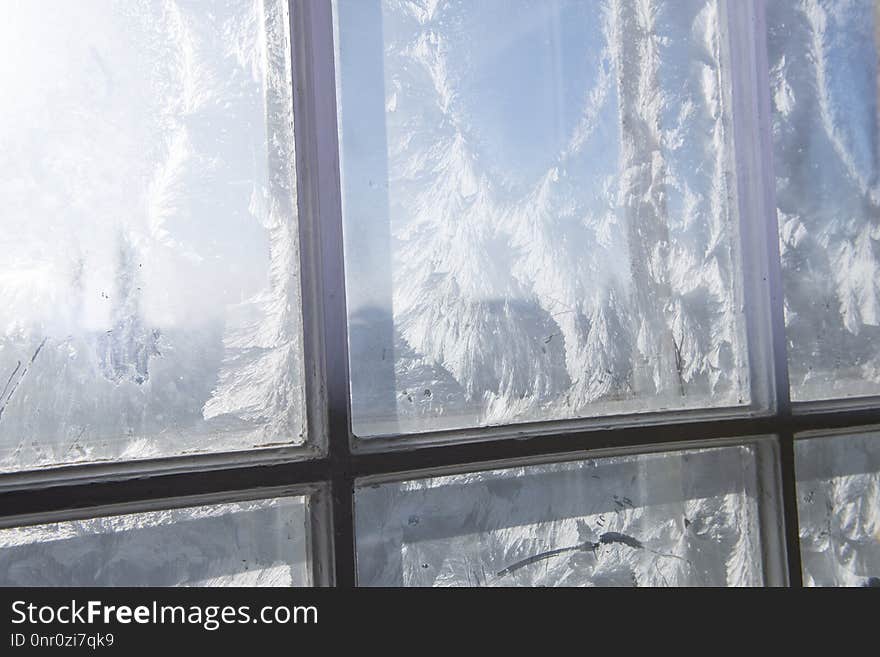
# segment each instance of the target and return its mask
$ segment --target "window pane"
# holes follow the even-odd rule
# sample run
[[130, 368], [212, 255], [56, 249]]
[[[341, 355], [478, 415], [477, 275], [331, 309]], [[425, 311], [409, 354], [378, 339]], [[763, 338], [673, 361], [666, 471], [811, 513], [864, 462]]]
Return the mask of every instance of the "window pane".
[[731, 131], [719, 4], [713, 0], [667, 1], [604, 3], [565, 0], [425, 1], [337, 0], [337, 49], [353, 414], [359, 436], [622, 413], [749, 404], [750, 400], [733, 187]]
[[803, 578], [807, 586], [880, 586], [880, 433], [876, 432], [854, 435], [796, 440], [797, 491]]
[[355, 492], [359, 584], [382, 586], [677, 586], [761, 585], [765, 583], [760, 491], [772, 491], [772, 485], [762, 481], [755, 445], [605, 458], [514, 468], [374, 485], [363, 484]]
[[307, 561], [309, 535], [308, 506], [306, 497], [292, 497], [139, 513], [0, 530], [0, 586], [305, 586], [311, 583], [310, 568]]
[[854, 0], [844, 3], [833, 0], [784, 0], [768, 3], [769, 50], [778, 218], [785, 291], [785, 319], [787, 328], [792, 399], [802, 401], [879, 394], [880, 388], [880, 210], [878, 114], [878, 37], [880, 4], [873, 0]]
[[0, 470], [74, 462], [124, 459], [249, 448], [270, 443], [301, 444], [304, 438], [302, 349], [287, 9], [284, 0], [215, 3], [94, 0], [61, 3], [30, 0], [5, 4], [0, 32], [0, 86], [7, 91], [0, 105], [0, 423]]

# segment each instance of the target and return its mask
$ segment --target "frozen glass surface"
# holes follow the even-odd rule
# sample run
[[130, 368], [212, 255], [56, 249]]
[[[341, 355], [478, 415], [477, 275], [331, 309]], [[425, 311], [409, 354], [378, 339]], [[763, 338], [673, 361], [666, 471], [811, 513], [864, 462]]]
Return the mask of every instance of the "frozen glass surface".
[[358, 487], [355, 498], [359, 584], [378, 586], [692, 586], [759, 585], [764, 583], [759, 497], [761, 493], [755, 447], [743, 446], [632, 456], [613, 457], [558, 464], [522, 467]]
[[336, 0], [337, 60], [353, 418], [359, 436], [620, 413], [746, 404], [750, 402], [732, 172], [731, 131], [719, 4], [713, 0], [594, 2], [559, 0]]
[[804, 583], [809, 586], [880, 586], [880, 431], [856, 435], [803, 439], [795, 441], [800, 542]]
[[310, 569], [307, 562], [308, 510], [306, 497], [291, 497], [123, 515], [0, 530], [0, 586], [310, 586]]
[[778, 0], [767, 3], [776, 195], [785, 293], [785, 307], [792, 399], [800, 401], [880, 394], [880, 167], [880, 132], [878, 128], [878, 31], [880, 27], [880, 4], [874, 0]]
[[5, 1], [0, 29], [0, 301], [0, 469], [18, 469], [72, 462], [127, 459], [246, 448], [273, 443], [304, 442], [302, 350], [287, 9], [284, 0], [201, 2], [129, 0], [80, 0], [76, 2]]

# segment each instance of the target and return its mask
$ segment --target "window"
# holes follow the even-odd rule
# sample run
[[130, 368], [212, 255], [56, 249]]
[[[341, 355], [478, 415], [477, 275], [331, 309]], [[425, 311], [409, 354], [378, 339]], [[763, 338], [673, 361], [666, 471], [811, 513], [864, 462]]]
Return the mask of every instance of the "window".
[[296, 496], [116, 515], [0, 530], [0, 559], [3, 563], [3, 584], [82, 586], [305, 586], [313, 581], [308, 556], [307, 541], [311, 540], [308, 516], [310, 501], [308, 497]]
[[877, 585], [880, 570], [877, 523], [880, 408], [877, 395], [878, 218], [878, 4], [873, 0], [583, 2], [576, 0], [262, 0], [201, 4], [84, 0], [71, 7], [14, 2], [1, 29], [0, 85], [17, 91], [0, 101], [0, 470], [0, 585], [676, 586]]
[[[765, 559], [763, 551], [774, 542], [778, 512], [775, 500], [762, 494], [773, 491], [772, 468], [762, 471], [759, 451], [773, 448], [758, 443], [675, 452], [645, 453], [468, 473], [380, 484], [364, 482], [355, 492], [358, 553], [358, 580], [361, 585], [616, 586], [754, 586], [781, 581], [778, 554]], [[770, 508], [759, 507], [769, 500]]]
[[807, 434], [796, 442], [798, 509], [805, 583], [818, 586], [879, 586], [880, 582], [876, 574], [880, 564], [880, 545], [877, 534], [877, 520], [880, 503], [878, 484], [880, 480], [880, 432], [876, 430], [854, 433], [848, 431], [827, 435]]
[[122, 461], [203, 452], [225, 452], [275, 444], [303, 446], [307, 440], [293, 145], [288, 27], [283, 2], [226, 3], [211, 11], [191, 3], [122, 3], [92, 1], [49, 8], [37, 2], [16, 3], [3, 27], [2, 42], [10, 54], [1, 72], [5, 95], [2, 112], [3, 259], [0, 263], [0, 379], [0, 468], [6, 471], [88, 462]]
[[738, 231], [727, 59], [717, 2], [655, 3], [644, 17], [633, 3], [597, 6], [582, 2], [378, 3], [338, 0], [336, 42], [353, 424], [359, 438], [456, 428], [687, 409], [752, 406], [743, 298], [742, 247]]
[[878, 214], [880, 199], [878, 151], [876, 145], [878, 110], [878, 4], [866, 1], [838, 5], [815, 1], [772, 3], [768, 6], [768, 51], [773, 109], [772, 128], [781, 257], [785, 290], [785, 313], [793, 400], [804, 401], [876, 395], [880, 389], [880, 352], [878, 348], [880, 273]]

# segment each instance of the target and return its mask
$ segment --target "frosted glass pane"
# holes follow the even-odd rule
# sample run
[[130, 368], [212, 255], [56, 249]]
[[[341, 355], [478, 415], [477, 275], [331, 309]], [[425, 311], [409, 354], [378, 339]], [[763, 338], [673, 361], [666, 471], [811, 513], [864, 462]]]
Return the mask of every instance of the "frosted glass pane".
[[803, 579], [807, 586], [880, 586], [880, 431], [858, 435], [796, 440], [796, 459], [798, 510]]
[[310, 584], [310, 569], [307, 562], [308, 520], [307, 500], [305, 496], [205, 506], [107, 517], [0, 530], [0, 586], [305, 586]]
[[0, 469], [243, 449], [271, 443], [300, 444], [304, 438], [302, 349], [287, 9], [284, 0], [203, 3], [96, 0], [60, 1], [4, 2], [0, 33], [0, 208]]
[[785, 294], [785, 308], [792, 398], [800, 401], [880, 394], [880, 164], [880, 142], [878, 128], [878, 36], [880, 28], [880, 4], [873, 0], [778, 0], [767, 3], [777, 205]]
[[719, 3], [712, 0], [628, 2], [589, 2], [562, 0], [496, 0], [477, 3], [451, 0], [337, 0], [337, 61], [352, 399], [355, 431], [359, 436], [647, 411], [743, 405], [750, 402], [733, 184], [730, 116]]
[[763, 584], [762, 529], [760, 519], [757, 447], [745, 446], [630, 456], [613, 457], [558, 464], [514, 468], [359, 487], [355, 499], [359, 585], [382, 586], [710, 586]]

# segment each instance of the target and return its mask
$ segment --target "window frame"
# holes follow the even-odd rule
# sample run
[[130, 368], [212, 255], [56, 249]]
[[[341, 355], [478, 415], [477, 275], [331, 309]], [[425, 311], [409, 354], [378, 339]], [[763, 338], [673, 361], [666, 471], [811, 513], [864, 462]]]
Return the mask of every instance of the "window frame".
[[289, 0], [299, 227], [307, 398], [308, 446], [268, 448], [117, 463], [96, 463], [0, 474], [0, 528], [117, 513], [192, 505], [193, 500], [229, 501], [277, 496], [277, 491], [308, 491], [320, 501], [312, 520], [316, 585], [357, 586], [353, 494], [356, 481], [384, 480], [537, 462], [562, 461], [601, 455], [748, 443], [773, 435], [778, 453], [779, 506], [781, 510], [780, 573], [773, 583], [802, 587], [794, 458], [796, 434], [839, 431], [880, 424], [880, 397], [794, 403], [790, 402], [772, 157], [769, 67], [767, 63], [765, 11], [767, 0], [720, 0], [732, 93], [731, 115], [735, 132], [737, 208], [741, 226], [740, 251], [750, 257], [743, 267], [747, 291], [750, 377], [759, 377], [759, 404], [751, 408], [659, 413], [436, 432], [418, 438], [356, 440], [351, 430], [340, 175], [338, 143], [332, 0]]

